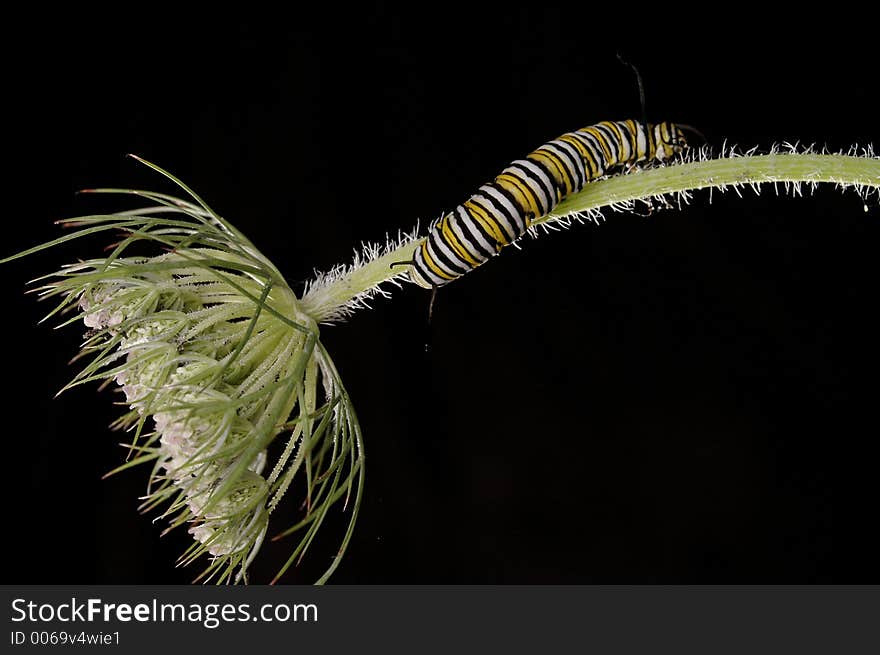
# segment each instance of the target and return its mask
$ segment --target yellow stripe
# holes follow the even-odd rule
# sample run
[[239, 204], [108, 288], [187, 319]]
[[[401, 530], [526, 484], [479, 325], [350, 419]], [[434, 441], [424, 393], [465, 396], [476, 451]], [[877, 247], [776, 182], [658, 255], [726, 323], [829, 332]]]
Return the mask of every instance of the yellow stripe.
[[427, 241], [424, 241], [421, 246], [423, 260], [430, 270], [439, 277], [449, 280], [453, 280], [457, 278], [450, 275], [438, 267], [438, 266], [430, 256], [427, 250]]
[[605, 127], [611, 129], [611, 131], [617, 133], [618, 138], [621, 138], [622, 136], [619, 129], [615, 122], [611, 121], [602, 121], [598, 124]]
[[[602, 121], [600, 124], [610, 129], [612, 132], [617, 134], [618, 143], [617, 144], [618, 156], [614, 163], [617, 164], [621, 164], [625, 162], [621, 160], [623, 153], [623, 142], [624, 136], [620, 128], [615, 121]], [[609, 163], [612, 161], [609, 155]]]
[[565, 134], [560, 137], [560, 139], [572, 145], [579, 153], [584, 158], [590, 157], [592, 159], [590, 152], [586, 145], [578, 138], [570, 134]]
[[566, 195], [573, 191], [573, 182], [569, 178], [569, 174], [562, 161], [555, 153], [542, 149], [538, 149], [529, 156], [542, 157], [552, 164], [559, 174], [557, 177], [557, 190], [556, 188], [557, 202], [561, 200], [559, 186], [565, 185]]
[[[611, 164], [612, 158], [612, 154], [609, 147], [606, 142], [606, 137], [594, 127], [585, 128], [579, 131], [592, 135], [597, 140], [605, 156], [606, 160], [603, 164]], [[601, 167], [605, 169], [604, 165]]]
[[468, 262], [471, 266], [475, 267], [480, 264], [459, 240], [453, 231], [449, 222], [450, 215], [448, 213], [441, 221], [439, 227], [441, 235], [445, 243], [460, 256], [460, 258]]
[[624, 136], [622, 131], [620, 127], [616, 121], [604, 121], [600, 124], [612, 129], [612, 131], [616, 132], [618, 136], [618, 139], [623, 140]]
[[585, 167], [584, 172], [585, 181], [589, 182], [595, 179], [596, 176], [594, 171], [598, 170], [600, 167], [595, 160], [595, 158], [590, 149], [581, 141], [577, 137], [568, 135], [562, 135], [561, 139], [574, 146], [583, 157], [588, 160], [592, 166], [592, 169]]
[[650, 160], [655, 158], [656, 154], [656, 148], [657, 146], [653, 126], [648, 126], [647, 143], [647, 147], [646, 158]]
[[542, 210], [539, 205], [537, 197], [534, 192], [527, 184], [511, 173], [502, 173], [496, 177], [495, 181], [509, 192], [519, 195], [523, 200], [521, 206], [525, 208], [536, 218], [542, 216]]
[[570, 144], [574, 146], [582, 156], [586, 156], [588, 153], [587, 147], [578, 138], [568, 134], [560, 136], [560, 140], [563, 140]]
[[661, 123], [661, 132], [663, 136], [663, 140], [667, 143], [671, 143], [673, 139], [671, 131], [668, 123]]
[[470, 214], [477, 220], [484, 225], [485, 231], [494, 236], [496, 242], [505, 245], [510, 243], [506, 234], [496, 220], [487, 212], [469, 200], [464, 205], [465, 208], [471, 208]]
[[634, 161], [633, 154], [635, 151], [628, 137], [628, 133], [625, 132], [617, 122], [610, 122], [610, 124], [618, 134], [620, 143], [618, 147], [619, 153], [619, 157], [623, 157], [623, 145], [626, 144], [630, 153], [630, 158], [624, 161], [617, 162], [620, 164]]
[[639, 161], [642, 159], [644, 152], [639, 148], [638, 137], [638, 125], [634, 120], [628, 119], [624, 121], [627, 128], [629, 136], [631, 139], [631, 149], [634, 154], [634, 157], [632, 161]]

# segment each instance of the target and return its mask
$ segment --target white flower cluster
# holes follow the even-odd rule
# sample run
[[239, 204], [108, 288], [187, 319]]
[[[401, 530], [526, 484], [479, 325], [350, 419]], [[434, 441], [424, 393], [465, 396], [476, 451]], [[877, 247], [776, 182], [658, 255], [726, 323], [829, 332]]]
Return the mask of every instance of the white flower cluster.
[[171, 497], [169, 489], [179, 493], [170, 510], [183, 512], [191, 534], [215, 557], [235, 554], [261, 541], [268, 522], [266, 503], [270, 487], [261, 475], [266, 462], [265, 452], [260, 453], [242, 469], [239, 465], [254, 425], [233, 400], [234, 387], [223, 383], [216, 374], [222, 367], [221, 360], [231, 352], [229, 321], [204, 321], [213, 308], [200, 299], [195, 285], [186, 288], [170, 275], [151, 280], [100, 283], [85, 289], [78, 302], [85, 325], [95, 331], [104, 346], [112, 340], [117, 346], [117, 358], [126, 362], [114, 376], [136, 417], [151, 416], [156, 428], [149, 444], [158, 457], [153, 493]]

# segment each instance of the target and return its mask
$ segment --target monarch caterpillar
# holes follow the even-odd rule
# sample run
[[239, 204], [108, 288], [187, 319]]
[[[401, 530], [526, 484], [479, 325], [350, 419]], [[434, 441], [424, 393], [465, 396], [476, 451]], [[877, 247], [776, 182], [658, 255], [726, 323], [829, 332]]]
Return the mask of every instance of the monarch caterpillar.
[[434, 289], [455, 280], [486, 261], [523, 235], [535, 219], [545, 216], [565, 197], [580, 190], [588, 183], [619, 167], [652, 160], [662, 161], [681, 151], [687, 145], [680, 127], [670, 122], [654, 124], [626, 120], [622, 121], [606, 121], [565, 134], [545, 144], [522, 159], [514, 161], [492, 181], [480, 187], [477, 192], [438, 221], [414, 252], [409, 273], [413, 282], [425, 288]]

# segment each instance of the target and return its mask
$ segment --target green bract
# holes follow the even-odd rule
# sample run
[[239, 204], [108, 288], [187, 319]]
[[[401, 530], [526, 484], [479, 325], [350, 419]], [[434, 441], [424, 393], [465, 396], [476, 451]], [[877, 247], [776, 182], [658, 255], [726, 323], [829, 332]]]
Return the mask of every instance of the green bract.
[[[181, 559], [185, 564], [206, 553], [212, 561], [200, 578], [227, 581], [242, 581], [267, 532], [269, 516], [297, 475], [304, 476], [307, 499], [305, 517], [283, 533], [300, 532], [300, 539], [283, 571], [306, 551], [328, 511], [337, 501], [354, 496], [349, 525], [336, 558], [318, 582], [324, 581], [336, 567], [349, 540], [360, 504], [364, 454], [356, 416], [336, 370], [318, 339], [320, 332], [278, 272], [249, 241], [206, 206], [150, 192], [96, 190], [134, 194], [154, 203], [141, 209], [109, 215], [88, 216], [66, 221], [81, 230], [47, 246], [91, 233], [111, 230], [125, 235], [108, 257], [73, 264], [41, 280], [40, 296], [62, 298], [50, 316], [64, 310], [76, 310], [88, 330], [81, 354], [92, 358], [67, 387], [93, 381], [115, 381], [120, 386], [130, 409], [114, 425], [132, 432], [131, 457], [119, 470], [147, 461], [153, 466], [145, 509], [161, 508], [172, 527], [186, 525], [196, 541]], [[125, 257], [132, 244], [145, 241], [153, 242], [167, 252], [151, 257]], [[275, 457], [267, 457], [267, 447], [278, 438], [288, 443]]]
[[[382, 283], [406, 280], [406, 267], [390, 265], [411, 260], [417, 234], [402, 235], [383, 247], [368, 244], [352, 265], [341, 265], [309, 282], [299, 300], [276, 268], [239, 231], [212, 210], [178, 180], [150, 163], [142, 162], [176, 182], [194, 201], [146, 191], [103, 189], [92, 192], [129, 194], [149, 202], [145, 207], [106, 215], [85, 216], [64, 222], [78, 231], [6, 259], [13, 259], [87, 235], [109, 231], [123, 235], [108, 256], [67, 266], [40, 281], [40, 296], [61, 298], [49, 317], [64, 311], [77, 312], [67, 323], [82, 320], [88, 329], [81, 353], [89, 362], [67, 387], [92, 381], [117, 382], [130, 409], [113, 425], [132, 434], [129, 459], [116, 472], [147, 461], [153, 464], [145, 510], [160, 509], [172, 527], [187, 526], [195, 541], [181, 559], [186, 564], [205, 554], [211, 562], [199, 578], [224, 582], [246, 580], [247, 568], [265, 538], [273, 511], [298, 476], [304, 480], [304, 516], [277, 536], [299, 535], [292, 554], [275, 579], [306, 552], [329, 510], [341, 499], [351, 515], [337, 555], [318, 582], [324, 582], [336, 568], [351, 537], [361, 501], [365, 456], [354, 408], [319, 337], [318, 324], [339, 321], [382, 290]], [[727, 151], [714, 160], [704, 150], [694, 151], [682, 162], [619, 175], [593, 182], [558, 206], [554, 214], [535, 223], [550, 228], [581, 217], [596, 218], [598, 209], [631, 210], [636, 202], [687, 203], [690, 191], [772, 183], [797, 193], [803, 183], [831, 182], [867, 197], [880, 189], [880, 161], [868, 150], [834, 154], [789, 150], [757, 156]], [[146, 242], [156, 247], [154, 256], [130, 256], [130, 246]]]

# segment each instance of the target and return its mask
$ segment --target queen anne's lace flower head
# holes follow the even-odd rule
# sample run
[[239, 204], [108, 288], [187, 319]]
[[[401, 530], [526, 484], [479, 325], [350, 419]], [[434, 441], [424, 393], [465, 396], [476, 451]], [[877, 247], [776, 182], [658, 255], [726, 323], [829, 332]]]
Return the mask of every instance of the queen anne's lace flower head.
[[[186, 526], [195, 543], [181, 558], [185, 564], [206, 553], [212, 560], [203, 576], [222, 581], [240, 580], [262, 543], [273, 511], [297, 478], [305, 481], [305, 515], [277, 536], [301, 535], [281, 573], [304, 555], [331, 506], [354, 495], [353, 511], [337, 555], [318, 582], [323, 582], [337, 566], [351, 536], [360, 501], [364, 471], [361, 437], [355, 414], [335, 367], [318, 339], [318, 323], [340, 322], [378, 295], [389, 295], [383, 284], [411, 280], [406, 270], [420, 241], [416, 231], [358, 251], [353, 263], [316, 276], [298, 299], [273, 265], [239, 232], [172, 176], [144, 161], [186, 190], [197, 204], [158, 193], [127, 191], [154, 204], [140, 209], [67, 221], [80, 231], [8, 258], [20, 257], [91, 233], [120, 232], [124, 235], [110, 256], [67, 266], [41, 287], [42, 296], [62, 298], [54, 313], [75, 308], [88, 331], [83, 351], [94, 358], [68, 386], [96, 380], [116, 380], [130, 410], [113, 425], [132, 432], [130, 463], [151, 462], [154, 468], [144, 510], [162, 507], [171, 527]], [[652, 208], [687, 204], [696, 189], [720, 190], [767, 185], [795, 195], [824, 181], [857, 192], [866, 205], [880, 194], [880, 161], [870, 147], [835, 154], [785, 145], [762, 155], [724, 147], [718, 159], [705, 148], [692, 148], [671, 174], [662, 168], [616, 175], [590, 184], [532, 223], [529, 234], [562, 228], [582, 219], [599, 220], [601, 208], [633, 212], [641, 202]], [[149, 257], [124, 257], [131, 246], [147, 241], [165, 253]]]
[[[270, 515], [297, 475], [306, 478], [305, 515], [282, 534], [296, 531], [302, 536], [283, 571], [306, 551], [329, 508], [357, 491], [350, 524], [342, 545], [322, 581], [334, 570], [348, 541], [359, 504], [363, 468], [359, 426], [337, 374], [319, 341], [317, 324], [301, 310], [298, 300], [274, 267], [239, 232], [206, 207], [160, 195], [145, 194], [158, 204], [139, 211], [70, 221], [71, 225], [116, 229], [132, 235], [108, 258], [81, 262], [64, 268], [42, 290], [43, 296], [62, 296], [57, 311], [75, 307], [88, 331], [83, 350], [94, 358], [69, 386], [93, 380], [115, 380], [130, 410], [114, 424], [133, 433], [130, 449], [135, 462], [152, 462], [153, 470], [144, 510], [162, 507], [171, 527], [184, 526], [196, 542], [181, 558], [185, 564], [206, 553], [212, 560], [203, 576], [221, 581], [240, 580], [265, 539]], [[126, 247], [144, 239], [159, 243], [167, 252], [151, 257], [123, 257]]]

